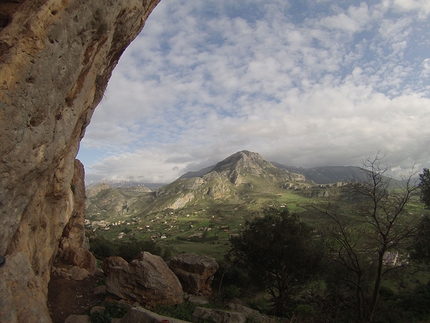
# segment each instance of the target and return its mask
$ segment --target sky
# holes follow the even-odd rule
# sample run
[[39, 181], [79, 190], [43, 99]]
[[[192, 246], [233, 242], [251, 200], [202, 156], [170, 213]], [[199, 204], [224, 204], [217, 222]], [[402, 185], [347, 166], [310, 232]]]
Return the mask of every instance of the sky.
[[97, 108], [82, 140], [78, 157], [85, 164], [87, 184], [108, 179], [119, 180], [130, 178], [148, 183], [169, 183], [188, 171], [196, 171], [216, 163], [238, 151], [247, 150], [260, 153], [266, 160], [297, 167], [361, 165], [366, 158], [379, 152], [384, 156], [383, 163], [396, 175], [430, 166], [430, 0], [382, 0], [378, 1], [328, 0], [161, 0], [148, 19], [142, 32], [126, 50], [113, 74], [103, 99]]

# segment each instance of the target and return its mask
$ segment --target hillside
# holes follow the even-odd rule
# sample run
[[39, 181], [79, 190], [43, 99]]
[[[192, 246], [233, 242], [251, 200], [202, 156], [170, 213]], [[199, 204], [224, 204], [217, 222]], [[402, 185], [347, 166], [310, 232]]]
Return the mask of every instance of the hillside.
[[275, 195], [285, 188], [309, 187], [311, 183], [306, 181], [305, 176], [277, 167], [265, 160], [257, 153], [242, 151], [228, 157], [214, 166], [192, 173], [188, 173], [171, 183], [153, 191], [144, 186], [138, 186], [120, 185], [103, 183], [90, 187], [87, 192], [87, 217], [105, 219], [112, 217], [117, 217], [125, 214], [141, 212], [154, 212], [168, 209], [177, 210], [185, 207], [210, 205], [222, 202], [236, 204], [250, 203], [255, 195]]
[[[194, 173], [188, 173], [171, 183], [156, 190], [151, 190], [144, 186], [113, 185], [104, 183], [93, 186], [87, 190], [87, 207], [86, 211], [87, 227], [110, 239], [121, 239], [129, 237], [158, 240], [171, 248], [175, 252], [191, 250], [196, 252], [196, 245], [189, 245], [190, 241], [227, 241], [230, 235], [239, 232], [244, 221], [255, 212], [269, 205], [287, 207], [293, 212], [301, 212], [304, 216], [311, 198], [326, 197], [337, 193], [336, 184], [318, 184], [307, 180], [305, 176], [270, 163], [257, 153], [242, 151], [229, 156], [215, 165]], [[216, 257], [222, 255], [225, 248], [224, 244], [208, 244], [204, 245], [205, 251]]]

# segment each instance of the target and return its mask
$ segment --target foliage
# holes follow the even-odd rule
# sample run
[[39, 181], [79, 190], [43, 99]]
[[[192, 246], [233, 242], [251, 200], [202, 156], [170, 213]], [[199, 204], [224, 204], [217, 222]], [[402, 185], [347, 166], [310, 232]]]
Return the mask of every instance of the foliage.
[[153, 241], [147, 240], [149, 241], [133, 239], [128, 240], [130, 241], [122, 241], [118, 243], [118, 254], [127, 261], [129, 262], [134, 259], [141, 251], [145, 251], [149, 252], [154, 255], [162, 256], [162, 249]]
[[155, 308], [151, 310], [163, 316], [173, 317], [181, 320], [193, 322], [194, 320], [193, 315], [192, 315], [195, 309], [198, 305], [195, 304], [189, 301], [184, 301], [183, 303], [173, 306], [162, 305], [155, 307]]
[[417, 226], [417, 219], [406, 212], [406, 207], [416, 187], [411, 184], [412, 175], [404, 180], [404, 186], [394, 191], [389, 189], [390, 181], [384, 174], [387, 169], [379, 167], [381, 159], [378, 154], [373, 158], [369, 158], [364, 165], [368, 172], [367, 180], [359, 183], [353, 183], [344, 189], [344, 196], [348, 196], [350, 200], [349, 207], [344, 208], [342, 204], [328, 201], [324, 209], [319, 209], [330, 222], [325, 228], [325, 241], [334, 261], [344, 267], [344, 271], [340, 277], [348, 284], [356, 300], [357, 319], [361, 321], [365, 320], [374, 321], [379, 300], [381, 284], [385, 275], [392, 270], [406, 264], [400, 260], [396, 262], [385, 261], [388, 253], [399, 254], [416, 232]]
[[113, 318], [120, 318], [124, 316], [127, 312], [127, 308], [125, 305], [118, 302], [109, 302], [105, 304], [106, 311], [105, 309], [105, 311], [107, 314]]
[[425, 168], [424, 168], [422, 174], [419, 174], [420, 182], [419, 186], [421, 191], [421, 199], [428, 209], [429, 207], [430, 209], [430, 170]]
[[317, 311], [311, 305], [305, 304], [300, 304], [294, 309], [293, 313], [295, 318], [298, 318], [300, 322], [304, 323], [308, 323], [314, 322], [317, 317]]
[[[418, 226], [417, 234], [412, 245], [411, 258], [415, 260], [430, 264], [430, 215], [424, 215], [421, 220]], [[425, 168], [424, 168], [422, 174], [419, 174], [420, 182], [419, 187], [421, 191], [421, 200], [427, 208], [430, 208], [430, 170]]]
[[104, 311], [96, 312], [90, 314], [90, 321], [93, 323], [105, 323], [110, 322], [114, 318], [121, 318], [125, 315], [127, 311], [127, 307], [123, 304], [116, 302], [109, 302], [105, 304], [104, 303], [105, 309]]
[[118, 254], [116, 245], [111, 241], [101, 236], [93, 235], [93, 236], [89, 238], [90, 249], [96, 258], [103, 260], [104, 258], [112, 256]]
[[417, 228], [417, 234], [416, 234], [412, 245], [412, 249], [410, 253], [411, 259], [428, 264], [430, 264], [430, 215], [424, 215], [420, 221]]
[[289, 213], [287, 209], [266, 208], [262, 211], [262, 216], [258, 216], [246, 222], [243, 231], [240, 235], [231, 238], [231, 247], [229, 251], [230, 259], [248, 273], [254, 284], [269, 292], [274, 302], [274, 310], [277, 315], [283, 315], [285, 311], [285, 306], [291, 295], [316, 274], [321, 257], [320, 253], [314, 248], [312, 229], [300, 221], [297, 215]]
[[225, 300], [230, 300], [236, 298], [238, 298], [240, 295], [240, 288], [235, 285], [227, 285], [222, 291], [222, 298]]
[[110, 323], [112, 318], [104, 311], [100, 312], [94, 312], [89, 315], [91, 323]]
[[412, 291], [400, 296], [400, 299], [396, 302], [396, 306], [400, 307], [403, 310], [413, 316], [413, 318], [421, 320], [426, 320], [430, 319], [430, 282], [425, 285], [421, 285], [417, 287]]
[[144, 251], [150, 252], [151, 254], [161, 256], [168, 256], [171, 254], [165, 249], [163, 253], [162, 248], [152, 241], [140, 240], [135, 239], [125, 240], [113, 242], [101, 236], [94, 235], [89, 239], [90, 243], [90, 249], [97, 258], [102, 260], [107, 257], [114, 256], [119, 256], [129, 262], [135, 258], [139, 252]]

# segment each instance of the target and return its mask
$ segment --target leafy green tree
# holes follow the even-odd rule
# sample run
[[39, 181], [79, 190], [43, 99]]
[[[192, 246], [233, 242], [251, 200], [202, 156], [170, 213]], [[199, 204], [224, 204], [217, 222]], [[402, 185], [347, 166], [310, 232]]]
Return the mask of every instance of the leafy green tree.
[[128, 262], [132, 260], [137, 256], [139, 252], [143, 251], [147, 251], [154, 255], [162, 256], [162, 248], [153, 241], [145, 240], [138, 240], [132, 237], [129, 241], [125, 240], [117, 241], [113, 242], [101, 236], [95, 234], [89, 239], [90, 245], [90, 249], [98, 260], [99, 259], [102, 260], [107, 257], [116, 256], [120, 256]]
[[101, 236], [99, 236], [95, 234], [93, 234], [89, 239], [90, 249], [96, 258], [101, 259], [112, 256], [118, 254], [118, 249], [116, 245], [111, 241]]
[[274, 302], [274, 310], [277, 315], [284, 315], [287, 302], [292, 294], [318, 272], [318, 266], [322, 257], [315, 245], [312, 230], [308, 225], [300, 221], [297, 215], [291, 213], [286, 209], [267, 208], [263, 210], [261, 215], [253, 218], [245, 223], [244, 229], [240, 235], [231, 239], [231, 246], [229, 252], [229, 256], [238, 263], [241, 268], [248, 273], [254, 283], [269, 292]]

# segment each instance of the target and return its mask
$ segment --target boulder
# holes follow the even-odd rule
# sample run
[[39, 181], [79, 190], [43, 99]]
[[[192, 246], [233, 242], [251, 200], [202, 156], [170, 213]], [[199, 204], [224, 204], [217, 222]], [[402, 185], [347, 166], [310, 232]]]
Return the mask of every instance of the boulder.
[[132, 307], [121, 320], [121, 323], [159, 323], [161, 322], [166, 323], [170, 322], [171, 323], [189, 323], [189, 322], [173, 318], [162, 316], [158, 314], [149, 311], [143, 308], [139, 307]]
[[227, 304], [227, 308], [231, 311], [238, 312], [244, 314], [247, 320], [252, 322], [259, 323], [268, 323], [273, 322], [273, 320], [267, 316], [266, 316], [262, 314], [258, 311], [250, 308], [240, 300], [236, 299]]
[[89, 316], [85, 315], [69, 315], [71, 316], [67, 317], [64, 323], [89, 323], [91, 322]]
[[92, 275], [96, 274], [98, 270], [97, 267], [97, 261], [93, 254], [88, 250], [87, 250], [82, 247], [68, 247], [63, 253], [63, 258], [70, 263], [75, 266], [85, 269]]
[[73, 266], [66, 272], [71, 276], [69, 277], [75, 280], [82, 280], [88, 277], [89, 276], [89, 272], [86, 269], [75, 266]]
[[95, 306], [90, 309], [90, 314], [102, 312], [103, 312], [107, 309], [103, 306]]
[[181, 282], [183, 290], [188, 293], [198, 295], [196, 294], [210, 295], [212, 290], [211, 285], [214, 275], [219, 268], [219, 266], [215, 259], [207, 256], [201, 256], [191, 253], [185, 253], [171, 259], [169, 266]]
[[106, 294], [107, 290], [107, 287], [104, 285], [100, 285], [102, 286], [96, 286], [94, 290], [94, 293], [95, 295]]
[[141, 252], [135, 259], [128, 263], [122, 257], [110, 257], [105, 259], [103, 263], [103, 270], [107, 276], [106, 281], [107, 291], [121, 298], [149, 306], [162, 305], [174, 305], [182, 303], [183, 299], [182, 287], [178, 279], [163, 260], [163, 259], [148, 252]]
[[193, 317], [195, 322], [199, 322], [201, 320], [209, 321], [215, 323], [246, 323], [246, 316], [242, 313], [235, 312], [229, 311], [225, 311], [207, 308], [201, 307], [196, 307], [193, 313]]

